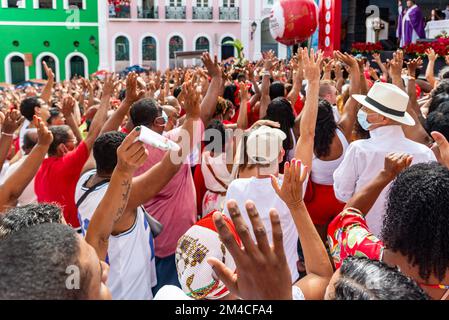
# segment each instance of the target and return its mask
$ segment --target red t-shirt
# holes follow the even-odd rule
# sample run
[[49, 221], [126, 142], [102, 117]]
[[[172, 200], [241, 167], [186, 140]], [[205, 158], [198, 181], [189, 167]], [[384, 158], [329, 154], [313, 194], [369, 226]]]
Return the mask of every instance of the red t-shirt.
[[39, 203], [58, 203], [63, 209], [65, 221], [76, 229], [80, 226], [77, 213], [77, 210], [74, 198], [76, 186], [82, 170], [89, 156], [89, 151], [85, 143], [81, 142], [77, 148], [62, 157], [50, 157], [44, 160], [35, 177], [35, 192]]
[[[256, 110], [252, 110], [250, 102], [247, 102], [247, 113], [248, 123], [248, 127], [250, 127], [256, 122], [259, 120], [259, 115], [257, 111]], [[240, 108], [237, 110], [236, 111], [234, 117], [229, 121], [232, 123], [237, 123], [238, 115], [239, 117]]]

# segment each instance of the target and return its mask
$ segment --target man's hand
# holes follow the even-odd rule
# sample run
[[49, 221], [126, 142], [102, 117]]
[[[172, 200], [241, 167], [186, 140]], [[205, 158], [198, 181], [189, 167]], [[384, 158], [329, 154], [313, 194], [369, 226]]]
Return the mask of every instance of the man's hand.
[[51, 81], [53, 81], [55, 77], [55, 76], [51, 68], [47, 66], [46, 62], [44, 60], [43, 62], [44, 70], [48, 80]]
[[135, 102], [141, 99], [145, 94], [145, 90], [139, 90], [138, 87], [138, 75], [134, 72], [132, 72], [128, 74], [126, 81], [126, 92], [125, 101], [128, 105], [132, 105]]
[[63, 98], [62, 105], [62, 112], [63, 114], [66, 118], [73, 115], [75, 104], [76, 100], [71, 96], [67, 96]]
[[106, 77], [105, 82], [103, 88], [103, 93], [102, 97], [112, 97], [112, 96], [114, 92], [116, 78], [115, 74], [111, 73], [108, 73]]
[[195, 85], [192, 79], [191, 81], [183, 83], [182, 90], [183, 96], [185, 100], [184, 104], [184, 108], [188, 117], [190, 117], [194, 119], [196, 119], [200, 118], [201, 111], [200, 110], [200, 92], [198, 92], [198, 89], [196, 83]]
[[277, 177], [271, 174], [271, 182], [274, 189], [277, 194], [286, 204], [289, 209], [295, 209], [303, 203], [303, 185], [308, 175], [308, 169], [306, 166], [303, 171], [301, 168], [301, 162], [294, 159], [290, 162], [286, 162], [284, 169], [284, 178], [281, 188], [279, 185]]
[[381, 172], [386, 175], [384, 176], [392, 181], [404, 170], [410, 166], [413, 159], [411, 155], [404, 153], [389, 153], [385, 158], [384, 170]]
[[283, 235], [279, 215], [275, 209], [270, 210], [270, 217], [272, 228], [273, 247], [270, 246], [263, 223], [260, 218], [254, 203], [249, 200], [246, 204], [246, 209], [250, 218], [257, 244], [252, 240], [249, 230], [242, 217], [236, 202], [232, 199], [227, 205], [231, 217], [244, 248], [240, 247], [225, 223], [221, 213], [214, 213], [213, 219], [221, 240], [234, 259], [237, 270], [231, 270], [216, 258], [209, 258], [208, 262], [212, 267], [215, 273], [226, 286], [231, 293], [245, 300], [292, 300], [292, 290], [291, 273], [288, 266], [283, 245]]
[[271, 50], [263, 54], [264, 58], [264, 69], [267, 71], [272, 71], [278, 62], [278, 61], [273, 50]]
[[395, 77], [400, 78], [402, 73], [403, 64], [403, 60], [404, 54], [403, 56], [403, 51], [399, 50], [398, 50], [393, 54], [393, 58], [390, 62], [390, 68], [389, 72], [392, 78]]
[[[216, 55], [214, 56], [214, 60], [213, 62], [209, 54], [210, 53], [205, 52], [202, 57], [202, 61], [208, 72], [209, 76], [213, 78], [216, 77], [221, 77], [222, 75], [221, 69], [218, 63], [218, 59]], [[187, 77], [185, 81], [189, 80]]]
[[416, 70], [422, 68], [423, 62], [421, 57], [418, 57], [418, 58], [411, 60], [406, 63], [407, 64], [408, 74], [411, 77], [415, 77], [416, 73]]
[[3, 133], [11, 135], [21, 126], [25, 119], [20, 113], [18, 110], [11, 110], [6, 113], [4, 123], [3, 121], [2, 130]]
[[434, 132], [430, 133], [438, 146], [441, 157], [444, 165], [448, 168], [449, 168], [449, 143], [445, 137], [444, 135], [439, 132], [434, 131]]
[[140, 134], [140, 126], [134, 129], [124, 140], [117, 150], [117, 170], [128, 173], [129, 174], [133, 174], [137, 169], [143, 165], [148, 157], [148, 152], [145, 147], [143, 143], [139, 141], [135, 141]]
[[33, 121], [34, 125], [37, 129], [38, 140], [37, 144], [43, 146], [47, 148], [50, 146], [53, 141], [53, 136], [51, 132], [39, 116], [34, 115], [33, 117]]
[[320, 80], [321, 74], [321, 68], [320, 68], [322, 61], [323, 57], [323, 53], [319, 52], [315, 55], [313, 48], [311, 51], [310, 56], [306, 48], [301, 53], [302, 60], [304, 64], [304, 73], [305, 79], [309, 81], [310, 82], [315, 82]]
[[350, 67], [350, 69], [358, 68], [359, 66], [358, 62], [356, 58], [347, 53], [344, 54], [339, 51], [335, 51], [334, 54], [334, 58], [337, 59], [343, 63]]
[[248, 88], [245, 82], [240, 82], [239, 85], [239, 87], [240, 101], [248, 101], [249, 98], [248, 93]]

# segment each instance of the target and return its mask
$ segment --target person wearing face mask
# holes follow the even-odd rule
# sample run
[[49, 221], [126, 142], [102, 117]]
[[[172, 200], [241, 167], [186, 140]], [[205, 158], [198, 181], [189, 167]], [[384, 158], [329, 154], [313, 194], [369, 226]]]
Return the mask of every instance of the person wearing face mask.
[[164, 132], [168, 132], [178, 127], [179, 125], [179, 113], [175, 108], [170, 105], [165, 105], [163, 106], [162, 107], [162, 115], [166, 121]]
[[[397, 87], [391, 84], [378, 82], [374, 84], [367, 96], [359, 95], [353, 95], [354, 99], [358, 101], [362, 106], [357, 115], [358, 121], [362, 128], [369, 131], [371, 138], [366, 140], [359, 140], [352, 143], [349, 147], [342, 162], [334, 173], [334, 187], [336, 198], [345, 203], [358, 191], [368, 183], [383, 169], [384, 159], [386, 155], [392, 152], [407, 153], [413, 157], [413, 164], [436, 161], [434, 153], [426, 146], [413, 141], [406, 138], [401, 125], [412, 126], [416, 123], [406, 111], [409, 100], [408, 95]], [[374, 235], [379, 236], [382, 225], [382, 220], [385, 210], [387, 187], [382, 192], [372, 208], [367, 215], [368, 226]]]

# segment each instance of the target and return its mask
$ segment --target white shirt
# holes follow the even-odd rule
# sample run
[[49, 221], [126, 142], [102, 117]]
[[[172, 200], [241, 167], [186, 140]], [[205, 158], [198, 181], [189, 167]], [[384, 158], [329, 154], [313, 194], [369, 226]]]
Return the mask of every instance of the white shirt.
[[[385, 156], [392, 152], [407, 153], [413, 156], [413, 160], [412, 164], [427, 162], [436, 161], [434, 154], [431, 150], [424, 145], [415, 142], [406, 138], [402, 129], [399, 125], [381, 127], [370, 131], [371, 138], [366, 140], [359, 140], [351, 143], [346, 153], [343, 161], [334, 173], [334, 187], [336, 198], [341, 201], [346, 202], [358, 191], [364, 187], [373, 180], [384, 167], [385, 160]], [[382, 192], [372, 208], [367, 215], [366, 218], [370, 231], [379, 237], [382, 225], [386, 202], [387, 193], [389, 189], [388, 185]]]
[[[26, 187], [22, 193], [17, 200], [18, 201], [17, 205], [20, 206], [24, 206], [32, 203], [36, 203], [37, 201], [37, 197], [34, 190], [34, 176], [31, 181]], [[19, 160], [13, 164], [9, 166], [9, 167], [6, 172], [5, 175], [4, 179], [6, 180], [7, 179], [16, 172], [28, 156], [29, 155], [25, 155]]]
[[[242, 216], [249, 227], [252, 238], [256, 240], [254, 233], [251, 227], [251, 222], [245, 207], [246, 200], [252, 200], [255, 204], [268, 236], [270, 245], [273, 245], [271, 223], [269, 213], [270, 209], [274, 208], [278, 211], [281, 223], [283, 234], [284, 248], [290, 270], [292, 274], [292, 283], [298, 279], [299, 275], [297, 268], [298, 255], [297, 248], [299, 236], [291, 214], [284, 202], [280, 199], [272, 187], [270, 178], [254, 178], [238, 179], [234, 180], [229, 186], [226, 197], [226, 202], [232, 199], [236, 201], [240, 209]], [[230, 217], [227, 207], [225, 205], [225, 214]], [[307, 185], [307, 178], [303, 186], [304, 193]], [[282, 183], [282, 178], [280, 177], [279, 185]]]
[[[107, 284], [114, 300], [151, 300], [153, 297], [151, 289], [157, 284], [155, 264], [154, 241], [148, 224], [145, 218], [144, 209], [138, 207], [135, 223], [129, 230], [119, 235], [109, 237], [109, 244], [106, 261], [110, 267], [109, 275]], [[88, 195], [78, 208], [78, 214], [83, 234], [85, 235], [89, 224], [95, 211], [106, 192], [109, 184], [107, 183], [98, 187]], [[87, 172], [80, 178], [76, 187], [75, 198], [76, 203], [88, 189], [84, 185], [96, 171], [92, 170]]]

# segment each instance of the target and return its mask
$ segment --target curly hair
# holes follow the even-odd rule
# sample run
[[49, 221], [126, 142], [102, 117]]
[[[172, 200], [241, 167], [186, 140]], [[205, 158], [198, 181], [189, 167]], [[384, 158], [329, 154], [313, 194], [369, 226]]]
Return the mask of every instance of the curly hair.
[[388, 248], [407, 257], [410, 264], [419, 266], [419, 274], [422, 279], [427, 280], [434, 274], [441, 282], [445, 277], [446, 272], [449, 267], [449, 211], [448, 207], [449, 199], [449, 170], [435, 162], [430, 163], [422, 163], [414, 165], [402, 172], [392, 184], [388, 196], [386, 212], [381, 233], [381, 237]]
[[417, 284], [414, 280], [404, 275], [397, 269], [389, 266], [382, 262], [360, 257], [349, 257], [344, 260], [340, 269], [340, 278], [336, 281], [335, 286], [334, 300], [429, 300], [428, 296]]
[[330, 148], [333, 140], [336, 134], [337, 125], [334, 117], [332, 107], [330, 103], [326, 100], [320, 99], [318, 107], [318, 111], [314, 142], [314, 149], [315, 155], [319, 158], [328, 156], [330, 153]]

